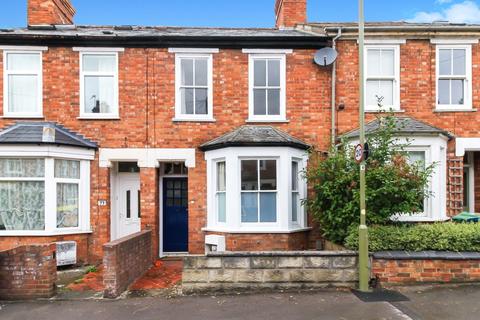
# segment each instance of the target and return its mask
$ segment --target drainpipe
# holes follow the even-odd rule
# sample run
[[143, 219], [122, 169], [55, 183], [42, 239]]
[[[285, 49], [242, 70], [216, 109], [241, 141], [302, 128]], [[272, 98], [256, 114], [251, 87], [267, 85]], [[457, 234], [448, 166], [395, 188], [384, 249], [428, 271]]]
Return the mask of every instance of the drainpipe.
[[[332, 72], [331, 99], [331, 111], [332, 115], [331, 120], [332, 118], [331, 129], [331, 145], [334, 146], [336, 142], [336, 60], [333, 64], [332, 68]], [[336, 50], [336, 41], [341, 37], [342, 33], [342, 29], [340, 26], [337, 30], [337, 35], [333, 38], [332, 43], [332, 48]]]

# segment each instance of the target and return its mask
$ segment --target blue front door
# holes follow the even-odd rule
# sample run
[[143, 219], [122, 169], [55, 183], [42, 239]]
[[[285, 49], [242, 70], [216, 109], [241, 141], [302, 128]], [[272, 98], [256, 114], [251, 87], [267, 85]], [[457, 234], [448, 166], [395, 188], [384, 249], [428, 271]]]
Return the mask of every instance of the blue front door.
[[163, 178], [163, 252], [188, 252], [188, 187], [187, 178]]

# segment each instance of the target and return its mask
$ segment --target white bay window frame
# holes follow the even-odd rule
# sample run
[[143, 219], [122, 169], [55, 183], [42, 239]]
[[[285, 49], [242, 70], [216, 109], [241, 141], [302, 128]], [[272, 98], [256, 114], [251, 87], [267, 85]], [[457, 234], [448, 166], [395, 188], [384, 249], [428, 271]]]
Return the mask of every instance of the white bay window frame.
[[[43, 51], [48, 49], [43, 47], [35, 48], [10, 47], [3, 50], [3, 69], [4, 73], [3, 80], [3, 117], [20, 118], [43, 118]], [[10, 85], [9, 78], [10, 75], [37, 76], [37, 87], [36, 98], [37, 108], [36, 112], [18, 112], [10, 111], [9, 90]], [[39, 62], [38, 69], [34, 69], [21, 71], [10, 70], [8, 63], [8, 54], [34, 54], [38, 55]]]
[[[393, 87], [392, 98], [393, 104], [388, 105], [383, 103], [382, 110], [387, 110], [400, 111], [400, 44], [371, 44], [369, 45], [365, 45], [364, 54], [365, 75], [364, 78], [364, 87], [367, 88], [367, 81], [380, 81], [384, 80], [393, 82]], [[381, 74], [373, 75], [369, 74], [368, 69], [368, 54], [369, 50], [393, 50], [394, 54], [394, 74], [390, 76]], [[374, 105], [368, 104], [368, 98], [365, 94], [365, 110], [375, 112], [381, 111], [377, 103]]]
[[[98, 49], [80, 48], [74, 48], [74, 51], [79, 51], [80, 91], [80, 112], [79, 119], [119, 119], [119, 60], [118, 53], [122, 50], [112, 49], [110, 50], [106, 49], [102, 50]], [[89, 76], [92, 77], [112, 77], [114, 85], [113, 90], [113, 104], [111, 113], [89, 113], [85, 111], [87, 101], [85, 99], [85, 78]], [[88, 71], [84, 71], [83, 66], [84, 57], [89, 55], [96, 55], [114, 56], [115, 60], [115, 70], [112, 72], [103, 71], [99, 72]]]
[[[307, 230], [307, 212], [304, 206], [299, 207], [297, 223], [291, 220], [292, 188], [291, 182], [292, 178], [292, 161], [298, 162], [300, 172], [306, 168], [308, 157], [305, 151], [288, 147], [229, 147], [221, 149], [206, 151], [205, 156], [207, 163], [207, 226], [202, 230], [231, 233], [289, 233]], [[241, 217], [241, 160], [277, 160], [277, 181], [276, 198], [277, 218], [275, 223], [267, 222], [242, 222]], [[226, 175], [226, 223], [219, 223], [217, 218], [216, 203], [216, 163], [225, 161]], [[306, 198], [307, 190], [307, 184], [305, 180], [299, 178], [298, 192], [300, 199]]]
[[[0, 177], [0, 181], [44, 181], [45, 203], [44, 209], [45, 225], [44, 230], [0, 230], [0, 237], [11, 236], [49, 236], [74, 234], [91, 233], [90, 224], [90, 164], [94, 157], [95, 152], [91, 150], [69, 147], [47, 146], [12, 146], [0, 146], [0, 158], [18, 159], [29, 158], [41, 158], [45, 160], [44, 177], [36, 179], [32, 178], [8, 178]], [[79, 189], [78, 227], [64, 228], [57, 228], [57, 183], [68, 182], [78, 183]], [[71, 160], [80, 162], [80, 179], [71, 179], [55, 178], [55, 159], [62, 160]]]
[[[249, 111], [248, 122], [282, 122], [287, 121], [286, 116], [286, 53], [249, 53]], [[280, 86], [268, 86], [268, 82], [265, 87], [255, 87], [255, 71], [254, 64], [255, 60], [278, 60], [280, 63]], [[255, 115], [254, 110], [254, 89], [280, 89], [279, 110], [279, 115]], [[268, 93], [266, 96], [266, 110], [268, 110]], [[268, 62], [267, 64], [266, 79], [268, 79]]]
[[[467, 111], [472, 110], [472, 48], [471, 44], [436, 44], [436, 71], [435, 86], [436, 90], [435, 103], [436, 109], [440, 111]], [[465, 60], [465, 75], [440, 75], [440, 49], [449, 50], [453, 50], [458, 49], [465, 50], [466, 55]], [[439, 104], [439, 81], [443, 79], [448, 80], [464, 80], [464, 104]], [[453, 67], [453, 61], [452, 63], [452, 69]]]
[[[201, 50], [198, 52], [177, 52], [175, 55], [175, 116], [173, 121], [215, 121], [213, 114], [213, 53], [217, 51], [211, 51], [212, 53], [203, 53]], [[182, 109], [181, 88], [187, 87], [193, 89], [202, 87], [200, 86], [186, 86], [182, 85], [182, 70], [181, 63], [183, 59], [207, 59], [207, 86], [201, 88], [207, 89], [207, 114], [188, 114], [182, 113]], [[195, 68], [194, 66], [193, 74], [193, 78], [195, 82]], [[194, 100], [194, 111], [195, 109], [195, 98]]]

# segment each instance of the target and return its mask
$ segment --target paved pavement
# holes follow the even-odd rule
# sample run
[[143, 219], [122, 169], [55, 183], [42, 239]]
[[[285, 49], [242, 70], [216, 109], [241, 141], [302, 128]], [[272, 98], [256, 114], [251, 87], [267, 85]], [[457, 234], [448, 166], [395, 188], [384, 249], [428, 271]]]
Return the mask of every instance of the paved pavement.
[[298, 293], [275, 293], [248, 295], [179, 297], [172, 299], [156, 297], [133, 298], [111, 301], [100, 300], [66, 301], [44, 301], [9, 303], [0, 303], [0, 320], [19, 320], [30, 319], [43, 320], [112, 319], [119, 320], [142, 319], [173, 319], [177, 320], [190, 319], [276, 319], [365, 319], [369, 320], [382, 319], [452, 319], [456, 320], [469, 319], [480, 319], [480, 285], [467, 285], [465, 286], [403, 288], [398, 290], [411, 301], [389, 303], [385, 302], [364, 303], [349, 291], [330, 290]]

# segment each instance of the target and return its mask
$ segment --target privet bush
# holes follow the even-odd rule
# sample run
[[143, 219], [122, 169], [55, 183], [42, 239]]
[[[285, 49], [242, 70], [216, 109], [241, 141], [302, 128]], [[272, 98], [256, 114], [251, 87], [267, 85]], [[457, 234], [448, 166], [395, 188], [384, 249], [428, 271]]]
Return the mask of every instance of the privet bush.
[[[434, 165], [425, 167], [424, 163], [408, 163], [405, 150], [409, 143], [402, 143], [394, 137], [399, 125], [391, 113], [380, 116], [381, 126], [378, 130], [366, 136], [372, 152], [366, 163], [366, 176], [367, 188], [366, 192], [367, 220], [368, 224], [384, 224], [388, 222], [393, 214], [418, 212], [422, 210], [423, 200], [430, 195], [426, 187]], [[349, 229], [359, 222], [359, 165], [354, 161], [353, 154], [354, 146], [346, 141], [342, 141], [340, 146], [331, 149], [328, 156], [323, 159], [312, 157], [313, 160], [307, 173], [307, 178], [315, 193], [306, 202], [310, 212], [318, 222], [325, 238], [336, 243], [343, 243]]]
[[[370, 251], [381, 251], [396, 250], [419, 251], [431, 250], [442, 251], [480, 251], [480, 223], [459, 223], [437, 223], [435, 224], [398, 225], [382, 226], [377, 226], [369, 227], [368, 233], [369, 239], [369, 247]], [[345, 246], [350, 249], [355, 250], [358, 248], [358, 228], [351, 228], [350, 232], [345, 241]]]

